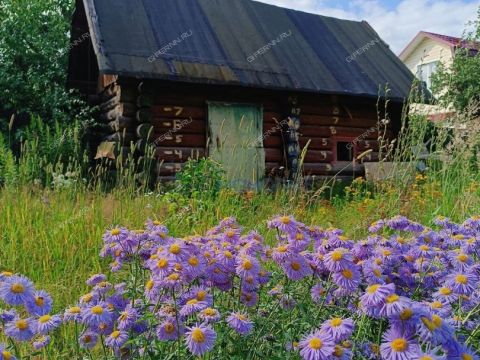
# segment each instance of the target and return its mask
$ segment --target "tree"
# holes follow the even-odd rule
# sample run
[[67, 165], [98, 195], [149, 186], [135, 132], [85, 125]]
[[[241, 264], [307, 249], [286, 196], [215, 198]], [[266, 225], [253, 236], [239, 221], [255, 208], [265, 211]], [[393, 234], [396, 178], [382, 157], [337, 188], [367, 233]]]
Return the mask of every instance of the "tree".
[[474, 104], [480, 102], [480, 8], [478, 14], [478, 19], [471, 23], [473, 29], [465, 34], [464, 39], [456, 51], [452, 65], [448, 67], [440, 65], [437, 71], [432, 77], [432, 91], [435, 97], [440, 104], [446, 107], [453, 106], [456, 110], [461, 111]]
[[71, 114], [76, 114], [80, 103], [77, 97], [67, 91], [65, 86], [67, 70], [70, 22], [74, 4], [73, 0], [1, 0], [0, 6], [0, 109], [6, 112], [23, 112], [33, 115], [38, 115], [46, 122], [52, 124], [57, 121], [62, 122], [72, 118]]

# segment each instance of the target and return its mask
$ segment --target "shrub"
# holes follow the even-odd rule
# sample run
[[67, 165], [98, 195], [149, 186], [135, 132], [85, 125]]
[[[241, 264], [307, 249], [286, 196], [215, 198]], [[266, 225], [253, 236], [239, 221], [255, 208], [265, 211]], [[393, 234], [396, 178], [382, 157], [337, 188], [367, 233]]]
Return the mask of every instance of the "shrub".
[[216, 196], [225, 184], [225, 173], [220, 164], [208, 158], [203, 158], [199, 160], [189, 160], [185, 165], [181, 172], [177, 174], [177, 185], [176, 190], [183, 195], [187, 197], [210, 196]]

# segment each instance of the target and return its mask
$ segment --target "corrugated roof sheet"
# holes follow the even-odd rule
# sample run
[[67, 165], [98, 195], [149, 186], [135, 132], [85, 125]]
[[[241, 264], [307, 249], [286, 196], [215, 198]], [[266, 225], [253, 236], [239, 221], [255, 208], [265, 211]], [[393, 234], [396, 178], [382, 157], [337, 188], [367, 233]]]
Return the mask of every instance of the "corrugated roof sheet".
[[375, 96], [388, 85], [391, 97], [401, 99], [407, 97], [414, 77], [367, 23], [343, 20], [296, 11], [248, 0], [84, 0], [101, 73], [147, 78], [155, 78], [181, 81], [238, 85], [267, 88], [353, 95]]

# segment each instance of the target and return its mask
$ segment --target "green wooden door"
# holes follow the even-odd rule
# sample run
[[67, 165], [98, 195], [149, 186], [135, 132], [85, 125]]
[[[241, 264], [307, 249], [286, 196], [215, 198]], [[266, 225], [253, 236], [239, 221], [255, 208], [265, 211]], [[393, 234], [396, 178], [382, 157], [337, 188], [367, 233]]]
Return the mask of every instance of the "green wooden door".
[[263, 110], [261, 106], [237, 104], [218, 103], [210, 102], [208, 106], [209, 134], [209, 154], [212, 159], [220, 163], [226, 171], [227, 178], [232, 186], [237, 189], [258, 188], [260, 185], [265, 173], [265, 155], [263, 147]]

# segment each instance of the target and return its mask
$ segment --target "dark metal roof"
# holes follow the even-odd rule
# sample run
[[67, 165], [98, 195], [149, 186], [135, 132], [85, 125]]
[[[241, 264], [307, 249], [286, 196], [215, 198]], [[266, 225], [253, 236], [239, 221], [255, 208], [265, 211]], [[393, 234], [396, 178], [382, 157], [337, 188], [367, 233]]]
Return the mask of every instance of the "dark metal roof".
[[348, 21], [296, 11], [248, 0], [84, 0], [91, 34], [101, 73], [122, 75], [140, 78], [150, 78], [203, 83], [240, 85], [254, 87], [367, 96], [378, 96], [388, 83], [391, 98], [403, 99], [407, 97], [413, 80], [413, 75], [366, 22]]

